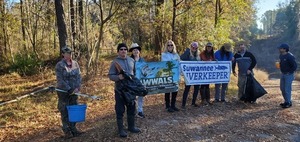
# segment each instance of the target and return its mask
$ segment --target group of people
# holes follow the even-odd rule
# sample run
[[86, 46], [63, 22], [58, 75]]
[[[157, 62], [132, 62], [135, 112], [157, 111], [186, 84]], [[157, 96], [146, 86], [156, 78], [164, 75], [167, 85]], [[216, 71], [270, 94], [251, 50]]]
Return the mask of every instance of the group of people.
[[[232, 71], [235, 76], [238, 76], [238, 99], [243, 95], [244, 87], [246, 80], [246, 76], [253, 73], [253, 69], [256, 65], [256, 60], [252, 53], [246, 50], [246, 44], [241, 44], [238, 45], [237, 53], [233, 54], [231, 50], [231, 44], [227, 43], [223, 44], [220, 49], [214, 52], [212, 43], [208, 42], [205, 46], [204, 50], [200, 52], [199, 46], [198, 42], [191, 42], [189, 49], [188, 47], [180, 57], [177, 51], [175, 43], [171, 40], [168, 40], [165, 45], [161, 55], [161, 61], [232, 61]], [[132, 43], [130, 50], [125, 43], [120, 43], [117, 47], [118, 56], [113, 60], [110, 66], [108, 75], [110, 80], [115, 81], [115, 108], [119, 137], [127, 137], [127, 133], [125, 130], [123, 123], [123, 116], [126, 109], [127, 113], [128, 132], [137, 133], [141, 132], [141, 130], [135, 127], [135, 115], [141, 118], [145, 118], [143, 110], [144, 97], [137, 97], [137, 114], [136, 111], [136, 103], [126, 103], [124, 98], [117, 89], [120, 87], [120, 81], [124, 79], [124, 75], [120, 73], [115, 64], [118, 63], [125, 72], [131, 75], [135, 75], [135, 62], [143, 62], [145, 61], [140, 55], [142, 48], [136, 43]], [[58, 108], [61, 115], [62, 129], [67, 138], [79, 136], [83, 133], [76, 128], [76, 123], [69, 122], [66, 106], [69, 105], [77, 105], [77, 96], [71, 94], [81, 91], [80, 90], [81, 78], [79, 65], [76, 61], [72, 60], [72, 51], [70, 47], [67, 46], [61, 49], [63, 58], [56, 66], [57, 88], [67, 91], [65, 92], [58, 92]], [[297, 67], [294, 56], [289, 51], [289, 44], [281, 44], [278, 48], [280, 52], [280, 69], [282, 73], [280, 81], [280, 89], [284, 98], [284, 102], [279, 105], [283, 108], [287, 108], [292, 106], [291, 94], [292, 88], [292, 82], [294, 79], [294, 72], [296, 71]], [[191, 106], [197, 107], [196, 100], [200, 89], [201, 99], [201, 104], [206, 105], [212, 104], [210, 100], [210, 91], [209, 84], [194, 85], [194, 89]], [[167, 112], [173, 112], [181, 110], [175, 106], [178, 92], [173, 92], [165, 93], [165, 104]], [[214, 102], [225, 102], [228, 83], [224, 83], [220, 84], [215, 84], [215, 95]], [[186, 84], [183, 93], [181, 109], [185, 109], [188, 95], [191, 86]], [[236, 64], [238, 67], [238, 75], [235, 70]], [[128, 52], [132, 52], [132, 56], [127, 56]]]

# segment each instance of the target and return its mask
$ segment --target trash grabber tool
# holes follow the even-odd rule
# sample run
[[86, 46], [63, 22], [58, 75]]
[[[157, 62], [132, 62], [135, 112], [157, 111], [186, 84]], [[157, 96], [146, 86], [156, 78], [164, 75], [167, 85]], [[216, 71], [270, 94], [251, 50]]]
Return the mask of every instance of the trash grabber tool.
[[30, 93], [24, 95], [16, 98], [16, 99], [11, 100], [3, 102], [0, 103], [0, 106], [3, 105], [10, 103], [16, 102], [24, 98], [35, 95], [35, 94], [45, 91], [49, 91], [50, 89], [50, 87], [47, 87], [40, 89]]
[[[101, 98], [98, 96], [92, 95], [94, 96], [80, 93], [74, 93], [74, 95], [85, 97], [90, 98], [94, 100], [98, 100]], [[67, 91], [56, 88], [53, 90], [57, 91], [67, 93]]]

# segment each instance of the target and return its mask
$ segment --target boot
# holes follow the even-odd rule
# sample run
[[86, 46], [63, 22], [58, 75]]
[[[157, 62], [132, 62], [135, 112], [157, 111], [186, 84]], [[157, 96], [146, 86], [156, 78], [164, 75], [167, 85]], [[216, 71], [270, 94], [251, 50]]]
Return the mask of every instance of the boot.
[[124, 129], [123, 123], [123, 119], [117, 119], [118, 130], [120, 138], [121, 137], [127, 137], [127, 133], [126, 132]]
[[192, 102], [192, 105], [196, 107], [199, 106], [196, 104], [196, 100], [199, 92], [199, 86], [198, 85], [194, 85], [194, 90]]
[[179, 109], [175, 106], [177, 94], [177, 92], [172, 92], [171, 104], [171, 108], [175, 111], [179, 111]]
[[76, 123], [72, 122], [71, 122], [70, 126], [71, 124], [71, 132], [74, 137], [80, 136], [80, 135], [84, 133], [80, 131], [76, 128]]
[[206, 91], [205, 93], [205, 88], [200, 88], [201, 102], [201, 104], [206, 105], [207, 105], [206, 101], [205, 100], [206, 94], [205, 96]]
[[63, 129], [64, 135], [64, 139], [69, 139], [73, 137], [73, 136], [70, 129], [69, 128], [67, 129]]
[[166, 109], [169, 109], [170, 107], [170, 93], [165, 93], [165, 99]]
[[204, 88], [206, 89], [205, 92], [205, 97], [206, 101], [208, 104], [212, 104], [210, 101], [210, 89], [208, 88]]
[[135, 127], [135, 120], [134, 116], [129, 116], [127, 117], [128, 125], [128, 131], [129, 131], [133, 133], [137, 133], [141, 132], [141, 130]]

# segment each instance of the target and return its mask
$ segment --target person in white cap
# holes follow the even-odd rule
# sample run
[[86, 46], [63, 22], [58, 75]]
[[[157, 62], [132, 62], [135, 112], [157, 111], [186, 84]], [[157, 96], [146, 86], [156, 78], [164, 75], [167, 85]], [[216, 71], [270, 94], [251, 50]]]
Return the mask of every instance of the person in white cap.
[[[132, 43], [131, 48], [130, 47], [129, 52], [132, 52], [132, 55], [129, 57], [132, 57], [135, 61], [136, 62], [143, 62], [145, 61], [144, 58], [140, 57], [141, 47], [136, 43]], [[145, 118], [144, 112], [143, 111], [144, 97], [142, 96], [138, 96], [137, 101], [137, 117], [141, 118]]]

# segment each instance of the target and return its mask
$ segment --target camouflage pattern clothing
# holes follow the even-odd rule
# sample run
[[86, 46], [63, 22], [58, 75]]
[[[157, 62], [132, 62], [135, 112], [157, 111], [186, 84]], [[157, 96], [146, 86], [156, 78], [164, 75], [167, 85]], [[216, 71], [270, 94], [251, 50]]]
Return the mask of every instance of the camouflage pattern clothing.
[[[81, 79], [80, 70], [79, 66], [77, 62], [72, 60], [72, 64], [68, 65], [65, 59], [62, 59], [61, 61], [57, 63], [55, 68], [56, 74], [57, 84], [57, 88], [69, 92], [73, 92], [77, 87], [79, 90], [81, 83]], [[57, 92], [58, 96], [58, 110], [60, 111], [61, 115], [62, 124], [62, 128], [65, 134], [72, 133], [73, 135], [77, 133], [78, 131], [76, 128], [76, 123], [72, 122], [69, 122], [68, 116], [68, 112], [66, 106], [70, 105], [74, 105], [78, 104], [77, 102], [78, 96], [74, 95], [70, 95], [69, 93], [59, 92]]]

